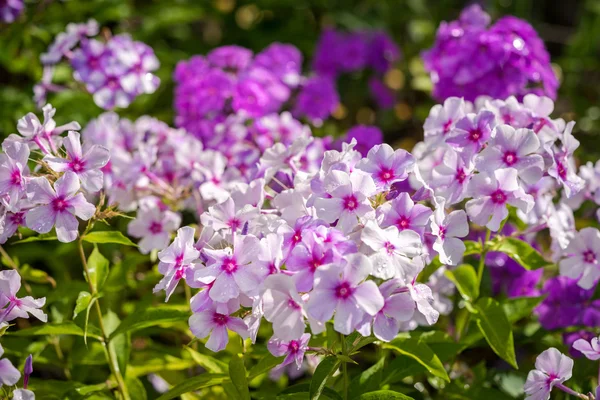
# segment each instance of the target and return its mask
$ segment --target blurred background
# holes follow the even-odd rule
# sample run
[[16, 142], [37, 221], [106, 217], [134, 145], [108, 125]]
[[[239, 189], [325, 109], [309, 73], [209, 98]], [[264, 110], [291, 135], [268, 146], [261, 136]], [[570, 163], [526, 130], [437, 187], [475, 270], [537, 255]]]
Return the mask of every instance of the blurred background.
[[[355, 124], [376, 124], [382, 129], [388, 142], [410, 149], [414, 143], [422, 138], [422, 124], [434, 102], [430, 96], [431, 83], [423, 68], [419, 52], [430, 47], [440, 21], [457, 19], [462, 8], [473, 2], [460, 0], [269, 0], [253, 1], [231, 0], [153, 0], [106, 0], [66, 1], [41, 0], [26, 2], [25, 12], [14, 24], [0, 26], [0, 135], [14, 133], [17, 119], [35, 108], [32, 98], [32, 86], [41, 79], [42, 68], [38, 57], [68, 22], [83, 22], [92, 17], [114, 33], [126, 32], [153, 47], [161, 63], [158, 74], [163, 82], [155, 94], [142, 96], [120, 114], [132, 118], [148, 113], [172, 125], [173, 121], [173, 72], [177, 62], [226, 44], [237, 44], [258, 52], [274, 41], [294, 44], [303, 52], [306, 71], [310, 70], [310, 60], [319, 37], [324, 28], [331, 26], [343, 30], [383, 29], [389, 33], [401, 48], [403, 57], [384, 78], [385, 84], [396, 91], [395, 105], [389, 110], [379, 111], [366, 100], [368, 76], [364, 73], [345, 75], [337, 82], [342, 103], [333, 120], [323, 126], [317, 134], [340, 134]], [[600, 118], [600, 0], [561, 1], [557, 0], [491, 0], [479, 2], [494, 19], [510, 14], [529, 21], [545, 42], [561, 84], [554, 115], [577, 121], [576, 134], [582, 143], [581, 161], [597, 160], [600, 150], [597, 145]], [[50, 96], [48, 100], [58, 109], [58, 123], [75, 120], [83, 125], [102, 112], [85, 91], [69, 91]], [[72, 81], [69, 68], [65, 66], [57, 70], [56, 82]]]

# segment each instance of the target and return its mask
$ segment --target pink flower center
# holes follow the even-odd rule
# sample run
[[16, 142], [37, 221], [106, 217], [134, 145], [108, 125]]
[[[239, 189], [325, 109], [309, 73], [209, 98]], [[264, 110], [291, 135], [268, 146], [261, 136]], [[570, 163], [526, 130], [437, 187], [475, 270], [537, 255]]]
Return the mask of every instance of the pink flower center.
[[227, 273], [231, 274], [237, 270], [238, 266], [235, 259], [231, 258], [225, 258], [223, 261], [222, 266], [222, 270]]
[[10, 181], [12, 185], [21, 185], [22, 179], [21, 173], [19, 169], [17, 168], [15, 168], [12, 172], [11, 174]]
[[511, 166], [515, 164], [518, 160], [516, 153], [512, 151], [508, 151], [504, 153], [503, 160], [506, 165]]
[[342, 299], [346, 299], [352, 295], [353, 291], [353, 289], [348, 282], [343, 282], [338, 285], [335, 289], [335, 296], [338, 298]]
[[410, 219], [405, 216], [401, 216], [397, 221], [396, 224], [399, 230], [401, 230], [408, 229], [410, 226]]
[[385, 248], [388, 254], [390, 254], [394, 252], [395, 248], [395, 246], [390, 242], [386, 242], [384, 245]]
[[158, 234], [162, 232], [163, 230], [162, 223], [161, 223], [157, 221], [152, 221], [148, 229], [153, 234]]
[[288, 301], [288, 307], [289, 307], [296, 310], [301, 308], [299, 304], [297, 304], [294, 300], [290, 298]]
[[106, 83], [106, 85], [109, 89], [114, 90], [118, 89], [120, 85], [118, 79], [115, 77], [109, 77]]
[[79, 172], [83, 171], [85, 167], [85, 163], [83, 160], [76, 158], [75, 158], [71, 160], [69, 164], [69, 168], [74, 172]]
[[452, 119], [450, 119], [444, 123], [443, 126], [443, 133], [444, 135], [448, 133], [450, 130], [452, 123], [453, 123]]
[[567, 170], [565, 166], [562, 162], [558, 161], [557, 162], [557, 172], [559, 176], [562, 180], [566, 180]]
[[322, 260], [318, 258], [313, 258], [313, 259], [309, 261], [309, 266], [311, 270], [312, 271], [314, 272], [318, 267], [322, 265]]
[[9, 213], [8, 217], [11, 222], [16, 225], [24, 225], [25, 219], [25, 213], [23, 212], [17, 212], [17, 213], [10, 215]]
[[184, 267], [186, 266], [181, 266], [183, 267], [178, 268], [175, 273], [175, 279], [178, 280], [182, 279], [185, 273], [186, 268]]
[[393, 170], [389, 168], [385, 167], [381, 167], [381, 168], [378, 175], [379, 179], [384, 182], [387, 182], [391, 180], [395, 177]]
[[358, 206], [358, 202], [355, 196], [353, 195], [349, 195], [344, 198], [344, 209], [351, 211], [355, 210]]
[[459, 168], [456, 172], [455, 178], [458, 182], [462, 184], [465, 181], [466, 177], [466, 173], [465, 173], [463, 168]]
[[554, 380], [556, 380], [558, 377], [558, 375], [554, 374], [550, 374], [547, 379], [546, 381], [546, 385], [549, 390]]
[[444, 226], [439, 226], [439, 237], [443, 240], [445, 237], [446, 229], [448, 229]]
[[302, 234], [300, 230], [296, 230], [292, 238], [292, 243], [295, 244], [299, 243], [302, 239]]
[[586, 263], [595, 264], [597, 259], [595, 253], [591, 250], [586, 250], [583, 254], [583, 258]]
[[233, 218], [228, 221], [228, 226], [233, 230], [235, 230], [239, 228], [241, 224], [241, 222], [240, 220], [236, 218]]
[[505, 193], [502, 190], [498, 189], [490, 195], [492, 202], [496, 203], [497, 204], [503, 204], [507, 201], [507, 197]]
[[471, 140], [473, 142], [478, 142], [482, 136], [482, 133], [480, 129], [479, 128], [475, 128], [469, 132], [469, 140]]
[[229, 317], [226, 315], [225, 315], [218, 313], [215, 312], [213, 316], [213, 321], [216, 325], [223, 326], [227, 324]]
[[300, 343], [296, 340], [291, 340], [288, 345], [288, 351], [293, 354], [297, 353], [299, 351], [300, 347]]
[[57, 196], [52, 202], [52, 206], [54, 211], [57, 212], [63, 212], [69, 205], [68, 201], [62, 196]]

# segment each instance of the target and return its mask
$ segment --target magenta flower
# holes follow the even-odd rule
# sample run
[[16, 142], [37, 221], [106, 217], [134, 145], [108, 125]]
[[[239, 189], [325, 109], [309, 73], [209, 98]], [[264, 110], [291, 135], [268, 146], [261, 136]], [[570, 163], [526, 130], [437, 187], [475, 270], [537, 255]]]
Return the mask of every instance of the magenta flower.
[[402, 192], [397, 197], [377, 208], [377, 215], [381, 220], [380, 227], [385, 228], [390, 226], [394, 226], [400, 231], [408, 229], [416, 232], [423, 236], [425, 227], [431, 216], [432, 212], [430, 208], [421, 204], [415, 204], [408, 193]]
[[402, 323], [408, 321], [413, 317], [416, 307], [415, 302], [401, 280], [397, 279], [393, 279], [387, 281], [380, 285], [379, 289], [385, 301], [383, 308], [377, 314], [373, 322], [373, 333], [378, 339], [389, 342], [397, 336]]
[[550, 348], [539, 355], [536, 360], [535, 369], [529, 372], [524, 388], [525, 392], [527, 396], [525, 400], [549, 400], [551, 391], [555, 385], [560, 385], [572, 376], [573, 363], [572, 359], [562, 354], [555, 348]]
[[383, 143], [383, 133], [377, 126], [357, 125], [348, 130], [345, 137], [343, 139], [344, 142], [351, 143], [354, 138], [356, 141], [355, 150], [360, 152], [363, 157], [367, 156], [372, 147]]
[[87, 201], [82, 193], [79, 193], [80, 183], [76, 174], [67, 170], [54, 184], [54, 189], [46, 178], [40, 177], [31, 179], [27, 195], [30, 202], [38, 206], [29, 210], [26, 215], [26, 226], [39, 233], [48, 233], [54, 225], [56, 229], [57, 239], [62, 242], [71, 242], [77, 238], [79, 225], [76, 216], [84, 220], [88, 220], [93, 217], [97, 207]]
[[497, 170], [503, 168], [515, 168], [518, 172], [518, 176], [525, 182], [529, 184], [533, 184], [537, 182], [542, 178], [544, 167], [544, 161], [541, 155], [535, 153], [540, 150], [540, 142], [536, 134], [530, 129], [515, 129], [508, 125], [499, 125], [495, 130], [496, 134], [489, 144], [476, 158], [475, 163], [478, 170], [492, 173]]
[[207, 60], [214, 66], [219, 68], [232, 70], [235, 72], [242, 70], [248, 67], [252, 60], [253, 54], [251, 50], [235, 45], [233, 45], [219, 47], [208, 53]]
[[341, 267], [332, 264], [318, 269], [315, 278], [315, 287], [307, 303], [307, 311], [310, 316], [318, 321], [324, 322], [330, 320], [335, 312], [334, 329], [343, 334], [348, 335], [361, 324], [366, 315], [375, 316], [384, 305], [384, 300], [376, 285], [373, 281], [365, 281], [371, 272], [372, 266], [368, 258], [361, 253], [347, 255], [345, 264]]
[[292, 277], [282, 274], [275, 274], [269, 276], [265, 279], [262, 291], [262, 299], [264, 315], [265, 319], [272, 323], [275, 336], [283, 340], [291, 340], [295, 338], [299, 338], [305, 330], [304, 315], [303, 307], [304, 303], [297, 291]]
[[375, 146], [369, 150], [367, 157], [362, 159], [355, 167], [370, 174], [379, 189], [388, 189], [393, 183], [406, 180], [415, 163], [414, 157], [405, 150], [399, 149], [395, 151], [387, 143]]
[[457, 203], [461, 201], [465, 198], [469, 182], [473, 175], [473, 166], [470, 162], [466, 162], [454, 149], [448, 147], [443, 154], [441, 162], [434, 166], [431, 174], [430, 185], [434, 189], [436, 196], [444, 197], [449, 205]]
[[316, 76], [307, 80], [302, 87], [295, 104], [293, 115], [297, 117], [301, 117], [305, 116], [309, 119], [316, 123], [320, 123], [336, 110], [339, 104], [339, 96], [336, 89], [334, 80], [324, 77]]
[[[9, 386], [14, 386], [20, 379], [21, 375], [18, 369], [14, 367], [12, 363], [9, 359], [5, 358], [1, 358], [0, 361], [0, 388], [4, 385]], [[0, 357], [4, 354], [4, 349], [0, 344]]]
[[462, 98], [450, 97], [444, 101], [443, 105], [439, 104], [435, 105], [430, 111], [429, 115], [425, 121], [424, 126], [424, 134], [426, 142], [437, 143], [444, 141], [446, 137], [454, 128], [458, 121], [459, 121], [464, 117], [466, 112], [465, 107], [465, 103]]
[[466, 213], [462, 210], [456, 210], [446, 215], [443, 201], [437, 208], [431, 221], [431, 230], [436, 239], [433, 245], [433, 249], [438, 252], [441, 264], [450, 265], [457, 265], [462, 259], [465, 249], [465, 245], [461, 239], [469, 234], [469, 228]]
[[303, 333], [299, 338], [287, 341], [274, 336], [268, 341], [267, 346], [270, 353], [276, 357], [286, 356], [283, 362], [279, 366], [285, 366], [295, 362], [297, 367], [300, 368], [304, 358], [304, 352], [308, 349], [308, 345], [311, 335], [308, 333]]
[[563, 253], [567, 256], [559, 262], [560, 274], [567, 277], [578, 280], [578, 285], [585, 289], [591, 289], [600, 277], [600, 230], [588, 227], [580, 230], [570, 241]]
[[165, 248], [169, 245], [171, 233], [175, 231], [181, 224], [181, 216], [169, 210], [156, 199], [150, 199], [141, 203], [136, 219], [129, 223], [127, 230], [130, 235], [137, 238], [142, 238], [138, 244], [142, 254], [147, 254], [154, 249], [161, 250]]
[[260, 253], [260, 241], [254, 236], [247, 236], [235, 235], [233, 243], [233, 251], [230, 247], [216, 250], [204, 248], [203, 252], [208, 256], [207, 267], [199, 268], [194, 272], [194, 279], [204, 284], [212, 284], [209, 294], [214, 301], [223, 303], [238, 297], [241, 292], [249, 296], [258, 294], [260, 284], [268, 274], [268, 270], [261, 265], [254, 263]]
[[333, 223], [338, 220], [336, 227], [346, 234], [350, 232], [358, 225], [358, 219], [374, 209], [370, 205], [369, 197], [375, 193], [376, 189], [373, 179], [367, 174], [357, 171], [350, 174], [336, 170], [332, 170], [325, 178], [324, 187], [329, 197], [316, 199], [314, 205], [317, 211], [317, 215], [322, 219], [329, 223]]
[[311, 290], [313, 286], [314, 276], [317, 270], [323, 266], [334, 262], [334, 254], [331, 248], [321, 241], [316, 238], [314, 234], [310, 234], [310, 232], [304, 232], [302, 242], [294, 247], [285, 263], [288, 270], [294, 273], [294, 279], [298, 290], [302, 292], [307, 292]]
[[11, 237], [16, 233], [19, 226], [25, 226], [25, 219], [26, 211], [20, 211], [15, 213], [7, 212], [4, 219], [4, 227], [0, 235], [0, 244], [3, 244]]
[[21, 278], [18, 272], [14, 270], [5, 270], [0, 272], [0, 322], [7, 322], [17, 318], [29, 318], [29, 313], [43, 322], [47, 322], [47, 315], [40, 309], [45, 305], [46, 299], [44, 298], [35, 299], [29, 295], [18, 299], [17, 294], [21, 286]]
[[456, 148], [461, 154], [466, 163], [470, 161], [474, 155], [478, 153], [490, 138], [492, 133], [492, 130], [495, 126], [495, 115], [491, 111], [483, 110], [476, 114], [470, 113], [457, 122], [454, 131], [448, 137], [446, 142]]
[[241, 203], [236, 204], [230, 196], [229, 198], [223, 202], [214, 206], [209, 207], [209, 211], [202, 214], [200, 218], [203, 225], [211, 228], [218, 232], [225, 233], [231, 233], [233, 234], [241, 230], [246, 223], [259, 214], [257, 208], [249, 204], [247, 204], [240, 208]]
[[580, 143], [573, 136], [571, 132], [575, 122], [569, 122], [564, 129], [561, 141], [562, 145], [560, 149], [555, 148], [547, 150], [552, 156], [552, 165], [548, 170], [548, 174], [556, 179], [563, 187], [567, 198], [571, 197], [582, 189], [584, 184], [583, 180], [576, 174], [576, 170], [572, 156], [574, 151], [579, 147]]
[[108, 149], [99, 145], [93, 145], [83, 152], [80, 140], [80, 133], [71, 130], [63, 144], [67, 154], [67, 158], [61, 158], [50, 155], [46, 155], [43, 160], [54, 170], [58, 172], [72, 171], [78, 176], [81, 181], [83, 189], [90, 192], [96, 192], [103, 188], [103, 174], [101, 170], [108, 163], [110, 156]]
[[212, 351], [217, 352], [223, 350], [226, 346], [229, 340], [228, 334], [228, 330], [234, 331], [244, 339], [248, 337], [247, 327], [243, 320], [237, 317], [232, 317], [230, 312], [224, 312], [224, 310], [217, 311], [216, 307], [212, 307], [208, 310], [194, 313], [189, 319], [188, 323], [192, 332], [196, 337], [201, 339], [210, 335], [205, 347]]
[[165, 301], [168, 301], [179, 281], [189, 275], [189, 271], [195, 268], [194, 262], [199, 258], [200, 253], [194, 246], [194, 238], [195, 230], [187, 226], [178, 229], [176, 238], [170, 246], [158, 253], [158, 257], [160, 261], [158, 267], [159, 272], [164, 275], [160, 282], [153, 288], [153, 294], [164, 289], [166, 293], [166, 297]]
[[528, 213], [534, 206], [532, 195], [527, 195], [519, 185], [517, 178], [518, 172], [515, 168], [497, 169], [493, 174], [480, 173], [473, 177], [469, 184], [469, 188], [470, 196], [474, 198], [466, 203], [466, 211], [472, 221], [479, 225], [484, 226], [493, 231], [497, 231], [501, 223], [508, 215], [507, 203], [519, 209], [523, 212]]
[[18, 212], [19, 208], [18, 203], [26, 189], [26, 176], [29, 175], [29, 169], [27, 164], [30, 153], [29, 149], [27, 145], [16, 141], [5, 140], [2, 144], [3, 149], [5, 153], [0, 154], [0, 196], [4, 196], [4, 203], [9, 211]]

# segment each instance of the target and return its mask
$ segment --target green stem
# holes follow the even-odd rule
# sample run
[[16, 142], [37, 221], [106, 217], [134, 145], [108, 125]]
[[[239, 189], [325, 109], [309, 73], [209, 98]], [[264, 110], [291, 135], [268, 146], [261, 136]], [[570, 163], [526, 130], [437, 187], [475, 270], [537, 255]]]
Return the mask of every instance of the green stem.
[[487, 247], [487, 243], [490, 241], [491, 231], [487, 228], [485, 240], [482, 244], [482, 251], [480, 257], [478, 269], [477, 273], [478, 281], [478, 286], [481, 287], [481, 283], [483, 276], [484, 269], [485, 263], [485, 258], [487, 254], [488, 250]]
[[[108, 363], [112, 373], [115, 377], [122, 400], [129, 400], [130, 398], [122, 375], [118, 363], [116, 355], [111, 349], [109, 345], [109, 337], [103, 321], [103, 316], [100, 305], [99, 298], [95, 302], [95, 308], [98, 316], [99, 324], [103, 339], [102, 344], [106, 354]], [[90, 279], [90, 271], [89, 271], [81, 237], [79, 237], [78, 244], [79, 252], [87, 281], [89, 285], [90, 291], [93, 297], [97, 297], [97, 291]]]
[[[348, 391], [349, 383], [347, 367], [347, 363], [343, 360], [342, 363], [343, 385], [344, 400], [348, 400]], [[345, 336], [342, 334], [340, 334], [342, 353], [343, 355], [348, 356], [347, 351]]]

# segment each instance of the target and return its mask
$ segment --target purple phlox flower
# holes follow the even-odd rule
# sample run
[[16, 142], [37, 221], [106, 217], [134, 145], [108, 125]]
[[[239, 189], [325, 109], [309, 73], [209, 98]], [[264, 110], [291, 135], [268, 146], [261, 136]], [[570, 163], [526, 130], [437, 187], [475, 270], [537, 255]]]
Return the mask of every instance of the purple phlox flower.
[[563, 187], [567, 198], [571, 197], [582, 189], [584, 185], [583, 179], [576, 175], [576, 170], [572, 156], [574, 151], [578, 148], [580, 143], [571, 133], [575, 122], [571, 121], [566, 125], [561, 138], [561, 149], [554, 148], [546, 150], [552, 155], [553, 164], [548, 170], [548, 174], [556, 179]]
[[247, 185], [242, 183], [235, 189], [231, 193], [231, 197], [235, 204], [241, 204], [250, 205], [259, 209], [262, 208], [265, 198], [265, 180], [261, 178], [254, 180]]
[[324, 322], [330, 320], [335, 312], [334, 329], [340, 333], [348, 335], [361, 324], [366, 315], [373, 317], [379, 312], [384, 305], [384, 300], [376, 285], [373, 281], [365, 281], [372, 269], [371, 261], [364, 254], [356, 253], [347, 256], [344, 263], [341, 267], [331, 264], [318, 269], [315, 278], [315, 287], [309, 298], [307, 305], [307, 311], [310, 316], [318, 321]]
[[413, 168], [415, 164], [415, 159], [410, 153], [402, 149], [395, 150], [390, 146], [386, 144], [373, 146], [369, 151], [367, 157], [361, 160], [355, 167], [370, 174], [378, 188], [389, 189], [392, 183], [405, 180], [407, 179], [409, 173]]
[[346, 234], [355, 229], [358, 224], [358, 219], [373, 211], [369, 198], [376, 192], [376, 186], [371, 176], [361, 171], [355, 171], [350, 174], [342, 171], [334, 170], [325, 175], [324, 188], [328, 196], [327, 198], [317, 198], [314, 203], [318, 216], [329, 223], [333, 223], [337, 221], [336, 227]]
[[293, 87], [297, 86], [301, 78], [302, 62], [303, 57], [300, 51], [294, 46], [290, 44], [276, 43], [270, 45], [255, 56], [254, 60], [252, 65], [261, 67], [270, 71], [279, 79], [288, 86]]
[[[357, 151], [365, 158], [374, 145], [381, 145], [383, 141], [383, 133], [377, 126], [357, 125], [348, 130], [342, 142], [350, 143], [354, 139], [356, 139], [356, 144], [353, 149]], [[341, 148], [341, 143], [337, 148]]]
[[384, 229], [380, 228], [375, 221], [370, 220], [366, 224], [361, 233], [361, 239], [374, 253], [370, 255], [373, 266], [372, 275], [382, 279], [389, 279], [393, 277], [399, 278], [406, 284], [411, 282], [420, 271], [421, 266], [412, 260], [422, 253], [422, 240], [418, 233], [408, 229], [400, 231], [396, 226], [390, 226]]
[[526, 194], [531, 195], [533, 198], [535, 203], [533, 208], [530, 213], [525, 213], [519, 210], [517, 212], [518, 217], [527, 224], [533, 226], [542, 222], [549, 212], [550, 208], [554, 206], [552, 202], [553, 198], [553, 191], [556, 185], [554, 179], [549, 176], [544, 176], [537, 182], [532, 184], [522, 183], [522, 186]]
[[567, 277], [578, 280], [578, 285], [585, 289], [592, 289], [600, 277], [600, 267], [599, 263], [600, 253], [600, 230], [589, 227], [581, 229], [569, 243], [564, 252], [565, 258], [559, 262], [560, 274]]
[[8, 210], [12, 212], [19, 212], [19, 207], [18, 203], [26, 189], [26, 178], [29, 174], [29, 169], [27, 164], [30, 153], [29, 147], [25, 144], [16, 141], [6, 140], [2, 144], [4, 153], [0, 155], [0, 194], [3, 198], [3, 202]]
[[275, 143], [280, 142], [286, 145], [292, 144], [295, 139], [299, 137], [307, 137], [311, 135], [309, 127], [292, 117], [291, 113], [286, 111], [280, 114], [270, 114], [254, 121], [253, 138], [261, 150], [265, 150], [270, 147]]
[[328, 264], [340, 261], [336, 256], [331, 248], [316, 237], [314, 233], [310, 232], [303, 232], [302, 242], [293, 248], [285, 263], [288, 271], [292, 271], [295, 283], [298, 290], [302, 292], [306, 292], [312, 289], [315, 273], [321, 267]]
[[439, 198], [437, 207], [431, 220], [431, 232], [437, 238], [432, 248], [439, 253], [440, 263], [448, 265], [456, 265], [462, 260], [465, 249], [465, 245], [461, 239], [468, 235], [469, 231], [469, 227], [465, 211], [461, 210], [456, 210], [446, 214], [444, 207], [444, 200]]
[[321, 76], [316, 76], [306, 80], [303, 84], [297, 98], [292, 114], [298, 118], [304, 116], [313, 122], [314, 125], [319, 125], [338, 107], [340, 100], [336, 89], [335, 82], [329, 78]]
[[25, 8], [24, 0], [4, 0], [0, 6], [0, 21], [9, 24], [14, 22], [22, 13]]
[[[57, 127], [53, 117], [56, 111], [49, 103], [42, 108], [44, 119], [43, 124], [35, 114], [29, 113], [17, 121], [17, 129], [22, 138], [15, 135], [10, 135], [10, 138], [28, 143], [34, 143], [45, 154], [52, 152], [56, 153], [57, 149], [56, 138], [51, 137], [69, 130], [78, 130], [82, 127], [75, 121]], [[50, 148], [47, 147], [49, 144]]]
[[45, 305], [46, 297], [35, 299], [29, 295], [22, 298], [17, 298], [17, 293], [21, 286], [21, 278], [18, 272], [14, 270], [5, 270], [0, 272], [0, 322], [7, 322], [17, 318], [29, 318], [29, 313], [43, 322], [47, 322], [47, 315], [40, 309]]
[[81, 181], [83, 189], [90, 192], [97, 192], [103, 187], [103, 174], [101, 170], [108, 163], [110, 156], [108, 149], [99, 145], [92, 145], [84, 153], [82, 149], [79, 133], [71, 130], [63, 144], [67, 154], [67, 158], [61, 158], [50, 155], [46, 155], [43, 160], [54, 170], [58, 172], [72, 171], [78, 176]]
[[587, 358], [594, 361], [600, 359], [600, 346], [598, 337], [593, 337], [591, 340], [579, 339], [573, 343], [573, 348], [577, 350], [583, 354]]
[[194, 238], [195, 230], [190, 227], [183, 227], [177, 230], [177, 235], [173, 243], [157, 254], [160, 261], [158, 267], [160, 273], [164, 275], [160, 282], [153, 288], [153, 294], [161, 290], [165, 290], [166, 294], [166, 302], [174, 291], [179, 281], [187, 276], [187, 270], [196, 268], [194, 262], [199, 258], [200, 253], [194, 246]]
[[375, 101], [379, 108], [384, 109], [388, 109], [393, 107], [396, 99], [396, 92], [387, 86], [377, 77], [373, 77], [369, 79], [368, 85], [370, 94]]
[[373, 322], [373, 333], [378, 339], [389, 342], [396, 337], [400, 329], [401, 323], [408, 321], [413, 317], [415, 311], [416, 305], [404, 283], [399, 279], [391, 279], [380, 285], [379, 289], [385, 301], [383, 308], [377, 314]]
[[19, 226], [25, 226], [25, 219], [26, 211], [19, 211], [17, 212], [7, 212], [4, 218], [4, 226], [0, 235], [0, 244], [3, 244], [11, 237], [16, 233]]
[[45, 177], [32, 178], [27, 188], [27, 198], [35, 207], [29, 210], [26, 215], [26, 226], [39, 233], [47, 233], [55, 226], [58, 240], [62, 242], [71, 242], [77, 238], [79, 225], [76, 216], [85, 221], [93, 217], [96, 207], [85, 199], [83, 194], [79, 192], [80, 188], [79, 179], [75, 173], [67, 171], [55, 182], [53, 187]]
[[[457, 203], [463, 200], [467, 194], [468, 185], [473, 176], [474, 169], [472, 163], [466, 162], [453, 148], [447, 148], [444, 152], [440, 163], [434, 166], [431, 172], [430, 184], [436, 195], [445, 198], [449, 205]], [[424, 169], [420, 162], [419, 169], [420, 173]]]
[[238, 82], [233, 93], [232, 107], [235, 112], [242, 112], [246, 115], [252, 117], [259, 117], [265, 115], [268, 111], [275, 111], [269, 107], [271, 100], [272, 100], [265, 88], [259, 81], [251, 78], [247, 78]]
[[439, 104], [435, 105], [430, 111], [429, 115], [425, 121], [424, 126], [424, 136], [426, 142], [437, 143], [444, 141], [447, 136], [454, 128], [457, 122], [461, 120], [466, 115], [466, 106], [463, 98], [451, 97], [444, 101], [443, 105]]
[[515, 168], [497, 169], [491, 174], [479, 173], [470, 180], [468, 189], [470, 196], [474, 198], [466, 203], [466, 211], [472, 221], [481, 226], [485, 226], [492, 231], [497, 231], [502, 221], [508, 217], [507, 204], [511, 205], [526, 213], [531, 211], [534, 205], [532, 196], [526, 194], [519, 185], [517, 177], [519, 172]]
[[246, 69], [250, 64], [252, 60], [253, 54], [251, 50], [235, 45], [230, 45], [228, 46], [222, 46], [213, 50], [207, 54], [207, 60], [214, 66], [225, 70], [229, 70], [235, 72]]
[[218, 302], [226, 302], [239, 296], [241, 292], [249, 296], [257, 295], [262, 282], [269, 272], [261, 263], [255, 263], [261, 251], [259, 238], [250, 235], [246, 236], [236, 235], [233, 241], [233, 250], [229, 247], [222, 249], [207, 249], [203, 251], [209, 258], [205, 267], [196, 269], [194, 279], [204, 284], [214, 283], [209, 292], [211, 299]]
[[[9, 386], [14, 386], [20, 379], [21, 375], [18, 369], [14, 367], [11, 361], [7, 358], [1, 358], [0, 361], [0, 388], [4, 385]], [[4, 349], [0, 344], [0, 357], [4, 354]]]
[[525, 394], [527, 395], [526, 400], [546, 400], [550, 398], [550, 394], [554, 386], [562, 383], [571, 378], [573, 366], [573, 360], [561, 353], [555, 348], [550, 348], [541, 353], [536, 360], [535, 369], [529, 372], [524, 388]]
[[311, 216], [304, 216], [299, 218], [298, 218], [292, 226], [283, 225], [279, 228], [277, 233], [283, 236], [283, 249], [284, 259], [287, 259], [294, 248], [303, 241], [304, 237], [311, 238], [309, 233], [318, 226], [326, 223], [324, 221], [315, 219]]
[[[565, 332], [562, 335], [563, 343], [569, 350], [569, 355], [574, 358], [581, 358], [586, 357], [583, 353], [573, 346], [575, 342], [581, 341], [583, 342], [577, 345], [583, 347], [587, 351], [592, 350], [590, 356], [594, 356], [593, 347], [598, 347], [596, 342], [596, 346], [592, 345], [593, 339], [597, 338], [597, 334], [589, 331], [583, 330], [577, 330], [579, 331]], [[600, 359], [600, 352], [598, 356]]]
[[401, 55], [400, 49], [391, 37], [386, 32], [377, 32], [373, 34], [368, 47], [368, 63], [376, 72], [383, 74], [387, 72], [392, 66], [395, 63], [400, 59]]
[[142, 254], [147, 254], [154, 249], [161, 250], [165, 248], [169, 245], [171, 233], [175, 231], [181, 225], [181, 217], [179, 214], [169, 210], [156, 199], [149, 199], [146, 201], [141, 202], [136, 218], [128, 226], [127, 230], [129, 235], [141, 239], [138, 245]]
[[261, 294], [264, 314], [266, 320], [272, 323], [274, 333], [279, 339], [288, 341], [300, 337], [305, 330], [304, 313], [304, 302], [298, 293], [293, 278], [287, 275], [281, 274], [274, 274], [269, 276], [265, 279]]
[[30, 375], [33, 373], [33, 358], [31, 354], [26, 358], [26, 360], [24, 366], [24, 367], [23, 388], [26, 389], [28, 385]]
[[543, 271], [542, 269], [528, 271], [510, 257], [503, 253], [493, 252], [489, 252], [486, 256], [486, 266], [488, 266], [492, 280], [494, 294], [505, 294], [508, 298], [519, 297], [535, 297], [540, 295], [540, 291], [536, 287], [541, 279]]
[[15, 389], [13, 392], [12, 398], [10, 399], [15, 400], [35, 400], [35, 394], [31, 390], [25, 389]]
[[76, 46], [79, 41], [87, 36], [88, 37], [96, 36], [99, 31], [99, 26], [96, 20], [91, 19], [86, 23], [68, 23], [65, 31], [58, 34], [53, 41], [46, 52], [41, 55], [40, 59], [43, 64], [56, 64], [70, 51]]
[[568, 205], [563, 202], [556, 204], [550, 203], [544, 216], [547, 222], [552, 240], [552, 244], [553, 260], [557, 261], [563, 254], [570, 242], [575, 236], [576, 233], [575, 222], [573, 211]]
[[280, 272], [280, 269], [283, 263], [283, 237], [275, 233], [269, 233], [260, 239], [260, 248], [261, 250], [255, 262], [258, 264], [263, 264], [264, 268], [271, 274], [276, 274]]
[[317, 73], [324, 76], [335, 77], [339, 72], [339, 61], [338, 52], [333, 50], [338, 48], [343, 39], [342, 34], [331, 28], [326, 28], [321, 34], [317, 43], [312, 62], [312, 66]]
[[432, 210], [428, 207], [414, 202], [408, 193], [402, 192], [397, 197], [377, 208], [377, 215], [381, 228], [386, 228], [390, 226], [395, 226], [400, 232], [407, 229], [414, 231], [423, 236], [425, 228], [432, 214]]
[[302, 217], [311, 215], [311, 210], [310, 212], [306, 205], [306, 200], [302, 194], [302, 193], [295, 189], [289, 189], [283, 191], [276, 195], [274, 199], [271, 201], [271, 205], [275, 207], [281, 213], [281, 218], [289, 224], [294, 224], [296, 220]]
[[206, 343], [206, 348], [214, 352], [220, 351], [224, 349], [229, 341], [228, 330], [234, 331], [244, 339], [248, 337], [247, 326], [241, 318], [231, 316], [232, 312], [236, 311], [235, 309], [223, 310], [219, 310], [214, 306], [207, 310], [193, 313], [188, 322], [190, 329], [195, 336], [201, 339], [211, 335]]
[[277, 143], [272, 147], [265, 151], [259, 161], [259, 171], [264, 174], [265, 181], [269, 182], [274, 177], [277, 172], [284, 171], [282, 172], [297, 173], [299, 160], [306, 148], [312, 142], [312, 137], [297, 137], [291, 145], [287, 146], [281, 143]]
[[222, 203], [209, 207], [208, 212], [204, 212], [200, 217], [202, 225], [207, 226], [222, 234], [230, 233], [234, 234], [242, 229], [245, 224], [257, 216], [259, 212], [255, 206], [243, 202], [237, 203], [230, 197]]
[[296, 339], [290, 340], [279, 339], [276, 334], [268, 341], [267, 346], [270, 353], [277, 357], [286, 356], [283, 362], [278, 366], [283, 366], [288, 365], [294, 362], [299, 369], [302, 365], [305, 351], [308, 349], [308, 345], [311, 335], [308, 333], [304, 333]]
[[457, 122], [454, 129], [449, 135], [445, 142], [456, 148], [461, 154], [466, 163], [470, 162], [475, 154], [480, 151], [491, 137], [493, 128], [495, 127], [495, 115], [491, 111], [483, 110], [476, 114], [470, 113]]
[[489, 25], [491, 21], [491, 17], [483, 10], [479, 4], [472, 4], [461, 11], [460, 17], [459, 19], [462, 25], [467, 28], [474, 29], [484, 29]]
[[496, 170], [503, 168], [515, 168], [518, 172], [518, 176], [525, 182], [529, 184], [533, 184], [537, 182], [542, 178], [544, 167], [544, 161], [541, 155], [535, 153], [540, 150], [540, 142], [537, 136], [532, 130], [526, 129], [515, 129], [508, 125], [499, 125], [495, 130], [495, 135], [490, 144], [475, 158], [475, 165], [478, 170], [491, 173]]
[[338, 68], [345, 72], [350, 72], [360, 70], [364, 68], [368, 60], [369, 46], [367, 35], [363, 32], [352, 32], [339, 37], [342, 41], [338, 42], [337, 48], [329, 49], [329, 51], [336, 53], [337, 58]]
[[328, 227], [324, 225], [319, 225], [314, 228], [314, 239], [329, 247], [333, 253], [334, 260], [342, 259], [344, 255], [358, 252], [357, 244], [353, 241], [349, 241], [347, 236], [337, 229], [332, 227]]

